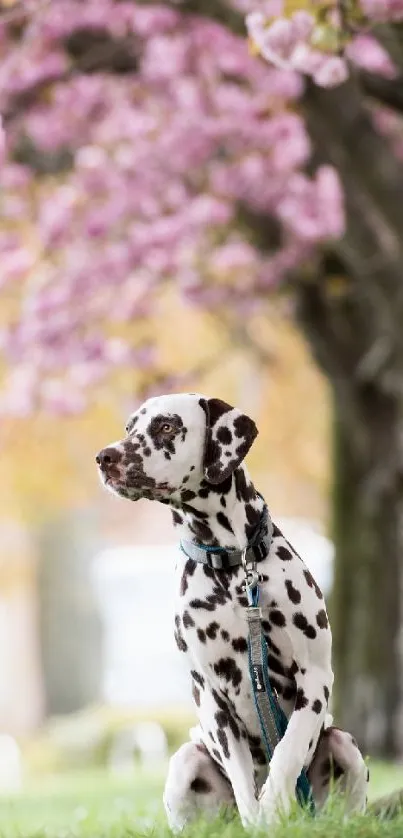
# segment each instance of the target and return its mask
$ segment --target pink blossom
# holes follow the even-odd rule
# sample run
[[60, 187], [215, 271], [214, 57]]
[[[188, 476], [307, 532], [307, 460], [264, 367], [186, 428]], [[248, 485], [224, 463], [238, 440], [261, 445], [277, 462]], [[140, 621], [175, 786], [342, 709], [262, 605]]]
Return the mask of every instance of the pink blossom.
[[85, 395], [79, 389], [74, 387], [62, 377], [58, 378], [49, 378], [43, 381], [39, 390], [40, 405], [45, 411], [61, 415], [73, 415], [82, 413], [86, 405]]
[[[24, 134], [41, 151], [55, 153], [69, 149], [72, 166], [56, 176], [38, 178], [16, 163], [3, 164], [2, 193], [3, 215], [10, 219], [0, 232], [0, 254], [5, 291], [14, 293], [19, 311], [14, 323], [4, 327], [1, 352], [12, 373], [3, 390], [10, 409], [22, 413], [35, 409], [72, 413], [82, 409], [94, 388], [119, 367], [145, 370], [150, 381], [159, 363], [156, 346], [143, 341], [145, 319], [152, 316], [165, 283], [174, 283], [182, 298], [190, 304], [246, 318], [266, 301], [267, 295], [310, 258], [325, 239], [343, 234], [343, 201], [337, 177], [328, 166], [309, 176], [305, 172], [312, 146], [297, 103], [307, 75], [335, 81], [334, 58], [311, 48], [313, 17], [300, 9], [285, 21], [279, 0], [262, 0], [248, 24], [266, 49], [274, 53], [275, 66], [253, 56], [245, 40], [216, 23], [161, 6], [136, 4], [129, 0], [60, 0], [45, 5], [19, 43], [18, 63], [7, 36], [0, 44], [2, 63], [1, 109], [12, 114], [15, 93], [29, 91], [31, 83], [45, 84], [37, 101], [7, 121], [7, 146], [12, 153]], [[133, 40], [138, 63], [134, 73], [64, 73], [70, 66], [64, 40], [83, 26]], [[245, 220], [248, 213], [266, 217], [281, 229], [270, 251], [257, 249]], [[186, 387], [184, 376], [168, 376], [158, 387]], [[246, 13], [256, 7], [252, 0], [238, 0]], [[36, 372], [31, 381], [27, 369]]]
[[340, 181], [333, 167], [329, 166], [321, 166], [318, 170], [315, 176], [317, 196], [323, 229], [325, 237], [338, 239], [343, 235], [345, 226], [344, 203], [343, 194]]
[[302, 9], [294, 12], [291, 19], [293, 23], [293, 27], [297, 38], [303, 41], [310, 37], [315, 24], [315, 20], [312, 14]]
[[386, 51], [375, 38], [369, 35], [360, 34], [356, 36], [353, 40], [347, 47], [346, 53], [351, 60], [358, 65], [371, 72], [377, 73], [388, 78], [395, 78], [397, 74], [397, 70], [391, 59]]
[[348, 77], [348, 69], [346, 61], [342, 58], [335, 56], [327, 58], [322, 67], [315, 72], [313, 76], [314, 81], [320, 86], [325, 87], [334, 87], [346, 81]]
[[264, 32], [261, 38], [259, 46], [262, 56], [273, 63], [281, 66], [282, 62], [287, 62], [297, 44], [299, 37], [297, 29], [294, 25], [292, 20], [280, 19], [274, 21]]
[[361, 6], [365, 15], [374, 20], [379, 22], [392, 21], [398, 21], [403, 19], [403, 0], [361, 0]]

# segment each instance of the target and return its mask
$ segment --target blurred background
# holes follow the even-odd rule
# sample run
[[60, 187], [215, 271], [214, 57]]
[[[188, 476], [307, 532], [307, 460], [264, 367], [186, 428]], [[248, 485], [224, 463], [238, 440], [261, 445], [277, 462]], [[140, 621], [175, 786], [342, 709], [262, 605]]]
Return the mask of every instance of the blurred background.
[[[245, 30], [244, 15], [254, 3], [136, 3], [129, 0], [50, 0], [46, 2], [1, 1], [0, 6], [1, 219], [0, 252], [0, 785], [6, 793], [71, 772], [98, 771], [117, 777], [139, 766], [154, 772], [186, 737], [194, 718], [186, 675], [174, 645], [171, 612], [175, 543], [168, 510], [150, 502], [126, 503], [101, 490], [94, 461], [98, 450], [122, 435], [126, 418], [148, 395], [170, 391], [198, 391], [234, 403], [254, 418], [260, 430], [247, 462], [271, 512], [307, 562], [326, 595], [334, 628], [335, 720], [355, 734], [364, 753], [397, 765], [403, 753], [403, 552], [403, 351], [402, 340], [403, 50], [400, 24], [387, 22], [349, 38], [350, 76], [339, 86], [317, 86], [291, 68], [279, 69], [263, 61]], [[284, 6], [286, 18], [307, 7], [295, 2]], [[401, 782], [398, 768], [387, 782]]]

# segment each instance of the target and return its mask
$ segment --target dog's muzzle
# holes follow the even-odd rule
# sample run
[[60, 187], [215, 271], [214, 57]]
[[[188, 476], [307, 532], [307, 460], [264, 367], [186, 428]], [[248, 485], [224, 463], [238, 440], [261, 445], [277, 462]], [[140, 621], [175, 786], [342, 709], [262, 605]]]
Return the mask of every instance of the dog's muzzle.
[[121, 475], [118, 465], [122, 458], [120, 452], [116, 449], [112, 447], [107, 447], [99, 452], [95, 458], [102, 474], [106, 481], [113, 479], [119, 479]]

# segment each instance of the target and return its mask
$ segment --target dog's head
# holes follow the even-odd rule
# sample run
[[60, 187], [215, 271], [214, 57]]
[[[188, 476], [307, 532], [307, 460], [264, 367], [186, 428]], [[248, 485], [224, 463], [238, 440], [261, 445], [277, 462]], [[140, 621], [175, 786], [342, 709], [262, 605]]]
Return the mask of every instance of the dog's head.
[[197, 394], [172, 394], [149, 399], [130, 418], [126, 426], [126, 437], [105, 447], [96, 457], [102, 481], [114, 493], [132, 500], [137, 500], [142, 497], [168, 502], [175, 494], [179, 498], [184, 496], [195, 497], [194, 491], [202, 484], [221, 484], [240, 465], [258, 433], [254, 421], [237, 409], [218, 399], [210, 399]]

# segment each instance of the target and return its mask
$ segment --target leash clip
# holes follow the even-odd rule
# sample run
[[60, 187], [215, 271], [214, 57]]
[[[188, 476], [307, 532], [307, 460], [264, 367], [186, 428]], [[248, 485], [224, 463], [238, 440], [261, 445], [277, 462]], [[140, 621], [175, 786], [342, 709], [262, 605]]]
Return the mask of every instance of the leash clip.
[[250, 592], [255, 589], [258, 584], [260, 580], [259, 574], [256, 568], [256, 561], [252, 561], [248, 562], [246, 559], [247, 550], [245, 548], [242, 552], [241, 559], [243, 568], [245, 575], [245, 579], [243, 585], [244, 591]]

